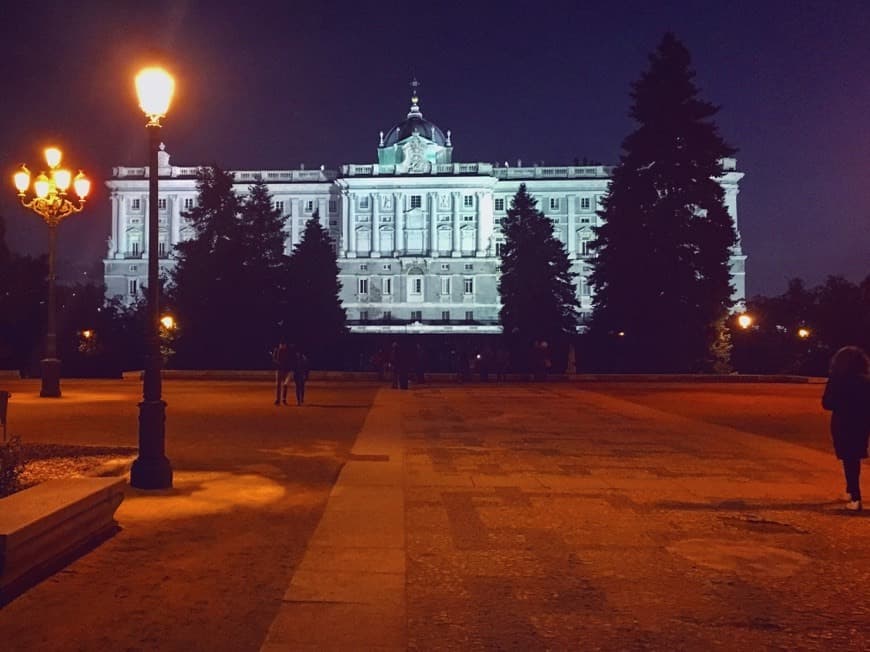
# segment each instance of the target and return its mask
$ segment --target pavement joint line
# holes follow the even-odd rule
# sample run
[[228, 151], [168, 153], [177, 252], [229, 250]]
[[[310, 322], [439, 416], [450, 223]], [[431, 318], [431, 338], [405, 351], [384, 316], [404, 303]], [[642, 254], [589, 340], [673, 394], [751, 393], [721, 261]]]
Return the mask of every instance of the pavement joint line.
[[[261, 652], [300, 649], [300, 644], [317, 649], [345, 649], [348, 637], [353, 639], [353, 649], [404, 649], [407, 640], [404, 496], [405, 459], [401, 432], [400, 405], [394, 393], [381, 389], [377, 393], [360, 432], [331, 491], [325, 509], [289, 585], [262, 645]], [[366, 564], [365, 556], [374, 553], [384, 558], [393, 557], [391, 570], [373, 570], [369, 564], [363, 569], [343, 565], [338, 557]], [[401, 564], [395, 564], [395, 556], [400, 550]], [[377, 512], [377, 518], [358, 518]], [[348, 618], [347, 608], [353, 610], [353, 617]]]

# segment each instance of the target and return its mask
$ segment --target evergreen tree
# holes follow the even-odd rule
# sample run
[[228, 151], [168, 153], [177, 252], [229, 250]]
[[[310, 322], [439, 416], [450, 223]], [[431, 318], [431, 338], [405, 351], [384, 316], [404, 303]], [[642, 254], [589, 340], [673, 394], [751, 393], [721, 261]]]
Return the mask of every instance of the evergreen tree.
[[172, 285], [169, 291], [169, 303], [177, 318], [176, 365], [211, 368], [258, 368], [270, 365], [268, 352], [277, 335], [283, 310], [282, 298], [286, 280], [286, 258], [283, 254], [283, 222], [279, 211], [274, 210], [265, 183], [255, 183], [249, 196], [242, 200], [234, 191], [232, 175], [216, 167], [201, 169], [197, 180], [198, 204], [183, 214], [194, 230], [194, 237], [176, 246], [177, 264], [172, 273]]
[[0, 215], [0, 369], [18, 369], [28, 373], [37, 367], [37, 362], [41, 357], [46, 325], [45, 305], [47, 294], [47, 260], [45, 256], [35, 257], [18, 255], [10, 251], [6, 243], [4, 218]]
[[699, 98], [687, 49], [671, 34], [666, 34], [657, 50], [650, 57], [650, 67], [633, 86], [631, 116], [640, 126], [623, 141], [623, 152], [600, 211], [602, 225], [596, 229], [595, 252], [591, 282], [595, 289], [591, 334], [597, 350], [607, 352], [606, 366], [639, 371], [710, 371], [727, 362], [728, 340], [722, 333], [731, 302], [729, 256], [736, 239], [734, 224], [724, 204], [724, 191], [716, 179], [723, 175], [722, 160], [736, 152], [722, 140], [712, 119], [719, 108]]
[[341, 285], [338, 278], [339, 269], [332, 239], [320, 223], [319, 215], [317, 210], [307, 222], [301, 239], [291, 255], [289, 266], [289, 288], [288, 293], [290, 309], [287, 332], [292, 343], [299, 346], [317, 361], [327, 362], [328, 352], [335, 351], [337, 342], [346, 332], [346, 314], [340, 300]]
[[535, 341], [546, 341], [551, 346], [563, 346], [567, 339], [576, 333], [579, 306], [575, 292], [568, 256], [561, 241], [555, 237], [551, 220], [537, 209], [537, 202], [522, 184], [513, 199], [502, 225], [505, 240], [501, 258], [501, 275], [498, 285], [501, 301], [500, 320], [515, 362], [526, 359]]

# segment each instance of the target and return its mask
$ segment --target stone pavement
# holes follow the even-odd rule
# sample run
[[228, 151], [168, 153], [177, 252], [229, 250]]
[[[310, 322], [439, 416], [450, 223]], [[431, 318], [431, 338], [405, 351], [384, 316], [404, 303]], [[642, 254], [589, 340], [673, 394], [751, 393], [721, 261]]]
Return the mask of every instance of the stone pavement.
[[262, 650], [551, 650], [870, 649], [870, 519], [841, 512], [842, 479], [832, 455], [778, 440], [673, 414], [607, 395], [597, 386], [489, 386], [380, 390], [267, 636]]

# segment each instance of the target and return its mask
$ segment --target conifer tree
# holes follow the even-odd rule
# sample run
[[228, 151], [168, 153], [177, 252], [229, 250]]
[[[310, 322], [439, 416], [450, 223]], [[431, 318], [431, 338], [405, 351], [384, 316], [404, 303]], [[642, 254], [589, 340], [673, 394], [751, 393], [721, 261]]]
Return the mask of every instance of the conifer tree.
[[172, 273], [169, 301], [177, 319], [178, 331], [176, 365], [212, 368], [257, 368], [270, 365], [268, 352], [278, 335], [279, 324], [284, 309], [282, 298], [286, 281], [286, 258], [283, 254], [283, 222], [278, 211], [274, 210], [265, 183], [255, 183], [248, 198], [240, 198], [233, 189], [233, 175], [215, 167], [201, 169], [197, 180], [198, 204], [183, 214], [193, 229], [194, 237], [176, 246], [177, 264]]
[[345, 311], [341, 304], [340, 295], [339, 267], [332, 239], [320, 222], [319, 214], [316, 210], [307, 222], [301, 239], [294, 249], [289, 261], [289, 286], [288, 290], [289, 310], [288, 332], [292, 343], [298, 346], [317, 362], [328, 359], [330, 350], [334, 351], [339, 338], [347, 332]]
[[500, 320], [516, 363], [526, 358], [534, 342], [545, 341], [551, 346], [564, 344], [565, 340], [576, 332], [579, 306], [575, 292], [569, 259], [563, 244], [554, 234], [552, 221], [537, 209], [537, 202], [527, 191], [523, 183], [513, 199], [502, 225], [505, 240], [501, 258], [501, 274], [498, 285], [501, 301]]
[[717, 179], [723, 175], [722, 159], [736, 152], [722, 139], [712, 118], [719, 108], [699, 98], [688, 51], [672, 34], [666, 34], [655, 52], [650, 55], [650, 67], [633, 86], [631, 116], [639, 125], [623, 142], [622, 153], [600, 211], [602, 225], [596, 229], [595, 252], [591, 282], [595, 289], [591, 333], [596, 350], [608, 352], [604, 367], [641, 371], [710, 371], [727, 360], [728, 343], [722, 332], [731, 301], [729, 257], [737, 238], [732, 219], [724, 205], [724, 192]]

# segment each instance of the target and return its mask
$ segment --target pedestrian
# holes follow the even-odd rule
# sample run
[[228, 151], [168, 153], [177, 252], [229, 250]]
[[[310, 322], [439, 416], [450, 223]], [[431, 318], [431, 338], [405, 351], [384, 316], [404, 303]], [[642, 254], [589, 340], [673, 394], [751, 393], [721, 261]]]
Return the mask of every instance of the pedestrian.
[[290, 352], [285, 340], [281, 340], [277, 346], [272, 350], [272, 360], [275, 371], [276, 391], [274, 405], [279, 406], [282, 400], [285, 405], [287, 404], [286, 396], [287, 392], [286, 382], [288, 377], [291, 360]]
[[294, 356], [293, 369], [293, 378], [295, 386], [297, 405], [300, 406], [304, 403], [305, 385], [309, 375], [308, 362], [307, 358], [302, 351], [297, 351]]
[[856, 346], [847, 346], [838, 350], [832, 358], [829, 377], [822, 400], [823, 408], [831, 411], [831, 433], [836, 456], [842, 461], [846, 483], [847, 502], [846, 509], [859, 512], [862, 508], [860, 485], [861, 460], [868, 456], [868, 440], [870, 433], [870, 361], [862, 349]]

